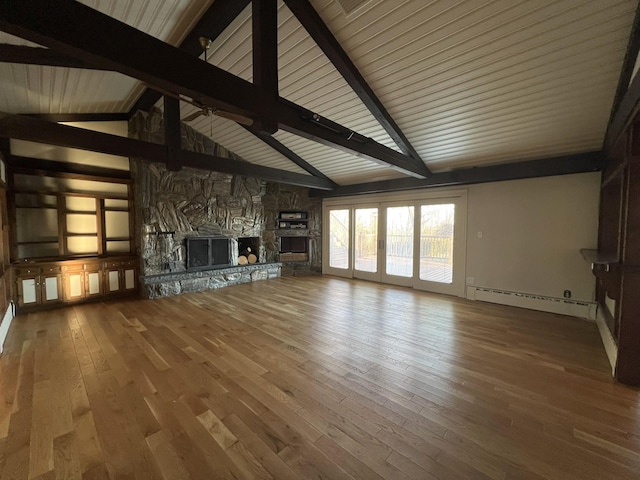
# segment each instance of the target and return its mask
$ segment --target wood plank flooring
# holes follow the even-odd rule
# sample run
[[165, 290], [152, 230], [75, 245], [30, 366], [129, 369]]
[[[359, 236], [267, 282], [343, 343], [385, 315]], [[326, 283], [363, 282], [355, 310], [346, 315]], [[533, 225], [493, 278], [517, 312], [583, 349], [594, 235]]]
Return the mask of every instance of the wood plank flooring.
[[0, 479], [18, 479], [373, 479], [611, 480], [640, 478], [640, 391], [613, 383], [595, 324], [572, 318], [474, 302], [364, 282], [327, 277], [284, 278], [158, 300], [127, 300], [70, 307], [16, 317], [0, 362]]

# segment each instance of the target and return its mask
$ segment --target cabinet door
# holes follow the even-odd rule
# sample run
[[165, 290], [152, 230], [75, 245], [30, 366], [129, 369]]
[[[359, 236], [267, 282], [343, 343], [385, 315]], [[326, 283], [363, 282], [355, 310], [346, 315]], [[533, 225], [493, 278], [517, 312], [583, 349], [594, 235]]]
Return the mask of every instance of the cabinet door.
[[123, 278], [124, 276], [124, 290], [134, 290], [137, 288], [136, 281], [136, 268], [125, 268]]
[[54, 274], [52, 275], [43, 275], [41, 278], [41, 292], [42, 296], [41, 297], [42, 303], [53, 302], [58, 302], [62, 300], [60, 275]]
[[103, 291], [102, 284], [102, 273], [99, 271], [87, 271], [85, 279], [85, 292], [87, 297], [97, 296], [102, 295]]
[[67, 272], [65, 280], [65, 297], [67, 301], [81, 300], [85, 296], [84, 289], [84, 272], [79, 271], [77, 272]]
[[19, 300], [18, 304], [21, 306], [36, 304], [40, 302], [40, 295], [39, 276], [31, 276], [27, 277], [18, 277], [17, 281]]
[[106, 279], [107, 289], [106, 293], [112, 293], [117, 292], [121, 290], [121, 278], [120, 280], [121, 273], [120, 269], [109, 269], [105, 271], [105, 275]]

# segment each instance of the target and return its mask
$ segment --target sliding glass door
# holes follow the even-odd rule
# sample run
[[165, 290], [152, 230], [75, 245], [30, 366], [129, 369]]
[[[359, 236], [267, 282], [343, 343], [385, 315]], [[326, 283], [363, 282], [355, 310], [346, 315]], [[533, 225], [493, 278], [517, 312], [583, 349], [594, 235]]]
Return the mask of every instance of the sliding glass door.
[[333, 206], [325, 207], [325, 224], [329, 227], [325, 232], [325, 273], [412, 287], [440, 293], [464, 296], [466, 232], [466, 191], [454, 195], [408, 201], [385, 201], [377, 203]]
[[379, 253], [381, 246], [379, 238], [379, 207], [372, 207], [365, 206], [354, 208], [354, 256], [353, 277], [376, 281], [380, 281]]

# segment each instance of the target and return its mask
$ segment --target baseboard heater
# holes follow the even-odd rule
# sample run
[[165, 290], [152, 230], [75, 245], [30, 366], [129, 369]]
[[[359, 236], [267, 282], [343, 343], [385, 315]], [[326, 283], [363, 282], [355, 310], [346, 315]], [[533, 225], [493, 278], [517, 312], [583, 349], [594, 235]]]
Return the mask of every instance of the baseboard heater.
[[467, 286], [467, 298], [474, 300], [482, 301], [530, 309], [578, 317], [596, 321], [597, 303], [572, 300], [571, 299], [551, 297], [532, 294], [480, 287]]

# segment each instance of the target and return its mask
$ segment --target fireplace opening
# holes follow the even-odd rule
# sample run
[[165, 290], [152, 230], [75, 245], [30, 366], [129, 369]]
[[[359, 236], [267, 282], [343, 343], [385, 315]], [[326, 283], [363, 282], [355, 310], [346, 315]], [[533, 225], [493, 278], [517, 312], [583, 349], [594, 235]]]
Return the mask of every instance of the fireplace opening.
[[238, 264], [241, 265], [251, 264], [259, 262], [260, 241], [260, 237], [238, 237]]
[[230, 246], [230, 239], [225, 237], [191, 237], [186, 239], [187, 270], [202, 270], [225, 267], [231, 265]]
[[280, 237], [280, 253], [308, 253], [308, 241], [307, 237]]

